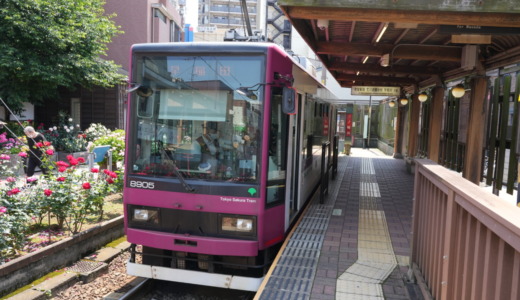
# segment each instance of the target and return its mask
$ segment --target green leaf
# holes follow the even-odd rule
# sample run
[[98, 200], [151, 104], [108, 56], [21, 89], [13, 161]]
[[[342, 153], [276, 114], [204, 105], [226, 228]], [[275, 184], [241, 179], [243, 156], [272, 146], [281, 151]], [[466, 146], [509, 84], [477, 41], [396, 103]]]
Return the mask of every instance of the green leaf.
[[118, 71], [118, 66], [114, 62], [101, 59], [106, 54], [107, 46], [116, 35], [122, 33], [112, 20], [115, 15], [105, 15], [103, 6], [105, 2], [101, 0], [11, 0], [0, 2], [0, 35], [2, 39], [0, 46], [0, 96], [15, 112], [21, 110], [23, 102], [41, 103], [45, 100], [57, 97], [57, 88], [61, 86], [71, 88], [79, 84], [87, 87], [95, 85], [107, 87], [115, 85], [125, 78]]

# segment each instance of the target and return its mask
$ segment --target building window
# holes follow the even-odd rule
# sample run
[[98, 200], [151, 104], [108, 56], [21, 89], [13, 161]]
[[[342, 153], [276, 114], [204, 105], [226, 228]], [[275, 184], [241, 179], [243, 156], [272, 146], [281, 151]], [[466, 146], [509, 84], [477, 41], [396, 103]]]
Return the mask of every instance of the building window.
[[166, 23], [166, 16], [158, 9], [153, 10], [155, 11], [154, 13], [154, 17], [158, 18], [165, 23]]

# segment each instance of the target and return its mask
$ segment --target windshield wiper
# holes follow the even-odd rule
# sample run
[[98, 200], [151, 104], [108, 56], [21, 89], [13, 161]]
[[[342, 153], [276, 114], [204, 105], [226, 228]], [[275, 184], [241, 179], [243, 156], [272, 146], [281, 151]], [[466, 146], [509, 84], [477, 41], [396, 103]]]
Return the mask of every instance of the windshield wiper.
[[165, 150], [161, 141], [158, 141], [159, 150], [162, 152], [162, 156], [170, 161], [171, 163], [175, 174], [179, 180], [184, 189], [188, 192], [194, 192], [196, 191], [192, 186], [187, 183], [184, 177], [178, 169], [178, 168], [174, 161]]

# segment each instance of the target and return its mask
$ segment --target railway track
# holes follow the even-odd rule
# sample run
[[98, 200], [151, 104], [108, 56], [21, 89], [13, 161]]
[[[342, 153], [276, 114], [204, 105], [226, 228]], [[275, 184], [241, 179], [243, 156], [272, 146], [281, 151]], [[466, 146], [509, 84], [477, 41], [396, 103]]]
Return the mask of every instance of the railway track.
[[251, 292], [214, 288], [180, 283], [149, 279], [145, 279], [136, 285], [119, 298], [119, 300], [131, 300], [174, 299], [207, 300], [222, 300], [226, 299], [247, 300], [254, 299], [255, 293]]

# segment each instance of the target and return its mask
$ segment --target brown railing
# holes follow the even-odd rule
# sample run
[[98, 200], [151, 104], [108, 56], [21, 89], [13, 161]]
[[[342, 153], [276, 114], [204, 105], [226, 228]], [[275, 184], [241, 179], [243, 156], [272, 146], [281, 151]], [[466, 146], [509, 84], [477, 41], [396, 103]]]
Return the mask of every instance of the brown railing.
[[510, 204], [464, 179], [460, 175], [429, 160], [418, 159], [416, 163], [414, 201], [413, 234], [411, 264], [419, 280], [424, 282], [431, 297], [435, 299], [520, 299], [520, 208]]

